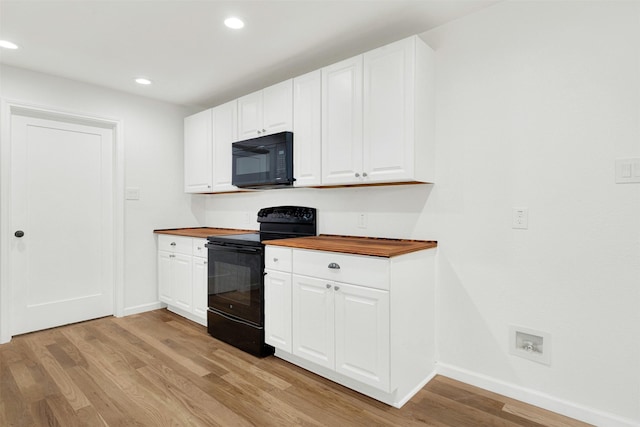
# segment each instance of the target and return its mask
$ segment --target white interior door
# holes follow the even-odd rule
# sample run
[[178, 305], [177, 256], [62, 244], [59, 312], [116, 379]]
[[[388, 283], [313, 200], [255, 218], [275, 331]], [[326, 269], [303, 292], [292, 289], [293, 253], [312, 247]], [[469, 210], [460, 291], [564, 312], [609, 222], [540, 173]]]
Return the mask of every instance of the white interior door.
[[114, 310], [114, 210], [113, 157], [114, 139], [113, 130], [40, 118], [13, 115], [11, 119], [11, 192], [10, 223], [12, 228], [10, 281], [12, 292], [11, 334], [14, 335], [113, 314]]

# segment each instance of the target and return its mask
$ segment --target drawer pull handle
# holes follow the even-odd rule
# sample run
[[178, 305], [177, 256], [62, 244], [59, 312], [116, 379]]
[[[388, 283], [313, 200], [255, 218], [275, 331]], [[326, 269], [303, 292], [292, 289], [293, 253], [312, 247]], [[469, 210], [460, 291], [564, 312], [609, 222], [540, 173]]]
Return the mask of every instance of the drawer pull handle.
[[337, 263], [333, 263], [333, 262], [328, 265], [329, 270], [330, 269], [340, 269], [340, 267]]

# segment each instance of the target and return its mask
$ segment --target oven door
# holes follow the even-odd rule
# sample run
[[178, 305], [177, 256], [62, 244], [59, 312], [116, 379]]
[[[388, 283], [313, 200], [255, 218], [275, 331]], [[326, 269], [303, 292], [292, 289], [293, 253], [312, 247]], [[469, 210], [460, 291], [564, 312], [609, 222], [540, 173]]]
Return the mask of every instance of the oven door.
[[217, 244], [209, 241], [206, 246], [208, 250], [208, 305], [211, 309], [262, 327], [264, 320], [263, 314], [264, 282], [264, 265], [263, 248], [229, 244]]

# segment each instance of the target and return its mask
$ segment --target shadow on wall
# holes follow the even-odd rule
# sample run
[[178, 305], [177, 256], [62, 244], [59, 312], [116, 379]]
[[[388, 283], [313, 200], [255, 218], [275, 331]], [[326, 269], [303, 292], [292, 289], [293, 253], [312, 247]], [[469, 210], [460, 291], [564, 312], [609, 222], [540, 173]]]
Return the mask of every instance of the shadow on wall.
[[330, 192], [323, 197], [331, 198], [335, 197], [340, 199], [342, 203], [336, 204], [331, 206], [331, 210], [336, 212], [355, 211], [361, 210], [370, 213], [411, 213], [415, 214], [423, 212], [431, 194], [434, 186], [433, 184], [416, 184], [414, 185], [397, 185], [362, 187], [350, 187], [320, 190], [318, 191]]
[[[406, 185], [330, 188], [321, 189], [309, 188], [295, 188], [259, 191], [248, 193], [220, 194], [205, 196], [193, 196], [192, 199], [206, 199], [206, 219], [203, 224], [214, 227], [257, 229], [256, 216], [259, 209], [271, 206], [289, 205], [308, 206], [318, 209], [319, 232], [323, 234], [358, 235], [380, 237], [434, 239], [435, 224], [423, 214], [427, 211], [434, 184]], [[365, 226], [358, 222], [359, 214], [366, 214]], [[192, 206], [199, 208], [198, 201], [192, 201]]]
[[[463, 279], [459, 271], [447, 256], [447, 250], [446, 245], [439, 245], [437, 260], [436, 292], [438, 304], [436, 306], [437, 330], [436, 334], [437, 348], [437, 361], [450, 366], [490, 376], [503, 372], [512, 363], [509, 355], [505, 353], [506, 347], [500, 343], [507, 340], [507, 333], [498, 339], [491, 333], [491, 328], [476, 305], [477, 298], [472, 295], [474, 285], [473, 281]], [[516, 374], [512, 371], [510, 381], [517, 382]], [[464, 347], [460, 348], [460, 340], [462, 336], [466, 337], [464, 341]], [[470, 353], [475, 356], [469, 358]]]

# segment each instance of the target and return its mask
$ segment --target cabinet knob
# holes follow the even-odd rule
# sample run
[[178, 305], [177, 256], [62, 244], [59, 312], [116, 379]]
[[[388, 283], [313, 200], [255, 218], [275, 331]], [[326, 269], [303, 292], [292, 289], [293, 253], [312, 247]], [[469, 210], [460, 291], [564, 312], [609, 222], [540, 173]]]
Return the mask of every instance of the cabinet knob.
[[256, 133], [261, 134], [261, 131], [259, 130], [256, 131], [258, 132]]
[[275, 258], [274, 256], [273, 261], [274, 262], [278, 262], [278, 258]]
[[330, 263], [328, 266], [329, 269], [340, 269], [340, 266], [336, 263]]
[[335, 291], [339, 291], [340, 287], [338, 286], [336, 286], [334, 287]]
[[17, 230], [14, 234], [14, 236], [18, 238], [22, 238], [23, 237], [25, 233], [21, 230]]
[[262, 133], [266, 133], [266, 129], [262, 129]]
[[169, 245], [174, 246], [176, 246], [176, 244], [177, 243], [173, 242]]
[[364, 171], [362, 175], [364, 176], [362, 177], [367, 177], [367, 173], [365, 172]]
[[355, 175], [356, 178], [361, 176], [360, 175], [360, 174], [356, 172]]
[[329, 289], [331, 288], [331, 285], [330, 284], [326, 284], [326, 288]]

